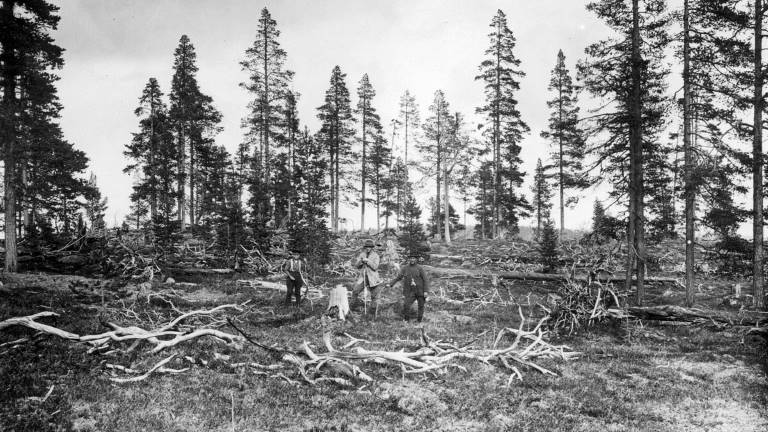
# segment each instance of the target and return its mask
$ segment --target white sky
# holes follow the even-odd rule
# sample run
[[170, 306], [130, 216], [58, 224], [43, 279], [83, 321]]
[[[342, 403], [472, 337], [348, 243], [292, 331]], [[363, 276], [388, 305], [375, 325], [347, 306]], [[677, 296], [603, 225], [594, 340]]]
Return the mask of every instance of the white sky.
[[[108, 223], [121, 220], [128, 210], [132, 179], [121, 172], [126, 163], [121, 153], [139, 124], [133, 113], [140, 94], [149, 77], [156, 77], [166, 95], [170, 89], [173, 53], [181, 35], [187, 33], [196, 49], [199, 69], [198, 80], [202, 91], [210, 95], [224, 119], [218, 141], [233, 152], [242, 138], [240, 123], [250, 97], [238, 84], [246, 79], [238, 63], [254, 40], [260, 9], [267, 6], [281, 31], [280, 42], [288, 54], [287, 67], [296, 72], [293, 87], [301, 93], [299, 107], [302, 123], [317, 131], [316, 107], [321, 106], [332, 68], [338, 64], [347, 75], [347, 86], [354, 95], [361, 76], [367, 72], [377, 93], [374, 103], [390, 136], [389, 122], [397, 113], [399, 98], [407, 88], [415, 95], [424, 119], [435, 91], [442, 88], [453, 111], [460, 111], [475, 123], [474, 109], [483, 102], [482, 83], [473, 81], [487, 45], [488, 25], [498, 9], [503, 9], [518, 42], [516, 53], [527, 75], [522, 81], [518, 107], [532, 131], [522, 144], [522, 159], [529, 178], [524, 187], [527, 195], [537, 156], [545, 158], [549, 148], [539, 136], [549, 114], [545, 101], [551, 97], [546, 90], [558, 49], [563, 49], [571, 71], [587, 45], [609, 34], [606, 27], [585, 10], [586, 0], [508, 0], [422, 1], [340, 0], [316, 1], [132, 0], [59, 0], [61, 23], [53, 37], [64, 50], [65, 65], [58, 86], [64, 108], [61, 123], [66, 137], [87, 153], [101, 190], [109, 198]], [[565, 216], [567, 228], [587, 228], [590, 223], [593, 198], [588, 196]], [[346, 212], [359, 228], [359, 209]], [[457, 198], [453, 204], [461, 213], [461, 205]], [[375, 224], [373, 217], [365, 222], [369, 226]]]

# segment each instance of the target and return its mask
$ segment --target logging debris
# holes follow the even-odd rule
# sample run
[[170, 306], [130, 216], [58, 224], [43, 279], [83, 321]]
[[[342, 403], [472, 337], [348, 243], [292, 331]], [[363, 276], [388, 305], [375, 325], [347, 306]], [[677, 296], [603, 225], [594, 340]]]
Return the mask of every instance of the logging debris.
[[[329, 331], [323, 334], [324, 353], [315, 350], [305, 341], [299, 349], [264, 345], [245, 333], [230, 321], [231, 325], [251, 343], [267, 351], [284, 364], [293, 366], [303, 381], [311, 385], [326, 381], [345, 386], [352, 386], [358, 382], [369, 382], [374, 379], [358, 365], [371, 363], [399, 368], [403, 375], [426, 373], [434, 375], [445, 373], [449, 369], [467, 370], [456, 362], [461, 359], [494, 365], [510, 373], [507, 386], [515, 380], [522, 380], [521, 368], [528, 368], [547, 375], [558, 376], [556, 372], [537, 363], [542, 359], [550, 359], [566, 361], [576, 358], [581, 354], [564, 345], [553, 345], [547, 342], [548, 334], [543, 325], [545, 318], [538, 322], [533, 330], [523, 330], [526, 321], [519, 308], [521, 319], [519, 328], [504, 328], [497, 333], [492, 348], [473, 347], [479, 338], [461, 346], [440, 340], [433, 341], [423, 329], [419, 348], [414, 351], [398, 351], [370, 350], [356, 345], [368, 342], [345, 334], [352, 340], [340, 349], [334, 348]], [[509, 346], [499, 346], [507, 336], [514, 338]]]

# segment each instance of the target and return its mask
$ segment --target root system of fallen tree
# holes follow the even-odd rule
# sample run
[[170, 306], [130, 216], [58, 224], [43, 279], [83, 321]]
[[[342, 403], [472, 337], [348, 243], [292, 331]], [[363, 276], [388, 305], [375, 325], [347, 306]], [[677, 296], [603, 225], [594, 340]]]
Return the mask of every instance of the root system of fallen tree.
[[[42, 312], [28, 316], [11, 318], [0, 322], [0, 330], [13, 326], [24, 326], [45, 333], [69, 340], [86, 344], [90, 347], [88, 352], [105, 354], [118, 349], [129, 352], [139, 349], [144, 345], [151, 346], [145, 354], [152, 355], [185, 342], [205, 336], [210, 336], [236, 347], [241, 347], [244, 340], [241, 336], [229, 333], [213, 328], [200, 328], [180, 329], [180, 324], [192, 317], [209, 316], [230, 309], [241, 311], [240, 306], [233, 304], [227, 304], [208, 310], [195, 310], [183, 314], [164, 325], [152, 330], [148, 330], [135, 326], [123, 326], [113, 323], [105, 323], [111, 330], [100, 334], [84, 335], [79, 335], [36, 321], [41, 318], [59, 316], [53, 312]], [[141, 375], [129, 378], [117, 377], [111, 377], [112, 381], [120, 383], [137, 381], [145, 379], [153, 373], [178, 373], [186, 370], [171, 369], [163, 367], [177, 355], [173, 354], [155, 365], [155, 366]], [[110, 369], [133, 374], [142, 372], [118, 365], [110, 365]], [[129, 343], [127, 347], [119, 345], [124, 342]]]

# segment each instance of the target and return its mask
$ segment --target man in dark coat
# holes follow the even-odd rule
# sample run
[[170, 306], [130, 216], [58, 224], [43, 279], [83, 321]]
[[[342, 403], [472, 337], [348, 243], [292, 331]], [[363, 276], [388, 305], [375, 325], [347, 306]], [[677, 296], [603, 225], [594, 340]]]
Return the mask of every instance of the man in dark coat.
[[408, 263], [402, 266], [398, 275], [389, 285], [394, 286], [397, 282], [402, 281], [402, 285], [404, 298], [403, 311], [403, 319], [408, 320], [410, 313], [410, 309], [414, 301], [418, 302], [418, 310], [417, 321], [422, 323], [426, 298], [426, 294], [429, 290], [429, 280], [425, 271], [422, 266], [418, 264], [419, 255], [415, 253], [411, 253], [408, 259]]
[[300, 257], [300, 252], [296, 249], [292, 249], [289, 255], [289, 258], [285, 260], [281, 266], [281, 271], [285, 272], [287, 290], [285, 302], [286, 305], [290, 305], [293, 297], [295, 297], [297, 308], [300, 304], [301, 300], [301, 289], [304, 284], [303, 276], [302, 272], [303, 268], [303, 263]]

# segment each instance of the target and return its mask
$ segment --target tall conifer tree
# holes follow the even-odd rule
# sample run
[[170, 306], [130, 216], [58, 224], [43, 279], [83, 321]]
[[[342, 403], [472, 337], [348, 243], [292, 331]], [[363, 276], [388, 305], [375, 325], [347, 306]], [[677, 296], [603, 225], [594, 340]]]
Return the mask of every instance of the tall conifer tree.
[[[318, 137], [322, 146], [328, 154], [331, 203], [331, 229], [336, 233], [339, 228], [339, 213], [341, 192], [350, 189], [351, 183], [349, 176], [344, 175], [350, 171], [352, 151], [352, 142], [355, 132], [353, 127], [354, 121], [352, 114], [349, 90], [345, 82], [346, 74], [342, 73], [339, 66], [335, 66], [331, 74], [330, 85], [325, 95], [324, 104], [318, 108], [318, 117], [321, 122], [321, 127]], [[345, 184], [344, 190], [340, 187], [343, 180]]]
[[542, 132], [541, 136], [550, 140], [555, 148], [552, 157], [558, 170], [555, 177], [559, 193], [560, 227], [560, 236], [562, 237], [565, 224], [565, 208], [570, 204], [575, 203], [578, 197], [565, 198], [565, 192], [569, 190], [578, 191], [587, 187], [589, 183], [584, 174], [582, 164], [584, 158], [585, 146], [584, 135], [578, 124], [579, 107], [575, 88], [568, 69], [565, 64], [565, 55], [559, 49], [556, 65], [552, 72], [548, 90], [553, 93], [553, 99], [546, 103], [551, 110], [548, 126], [548, 130]]
[[514, 54], [516, 40], [512, 31], [508, 28], [506, 15], [499, 9], [490, 24], [489, 45], [485, 52], [486, 59], [479, 66], [480, 73], [475, 79], [484, 82], [486, 102], [476, 111], [486, 117], [485, 134], [489, 142], [493, 163], [494, 187], [492, 193], [492, 207], [491, 232], [494, 237], [499, 235], [499, 229], [501, 225], [508, 227], [511, 232], [516, 232], [519, 217], [527, 213], [530, 207], [525, 198], [514, 191], [522, 185], [524, 173], [520, 171], [520, 143], [529, 128], [522, 118], [518, 109], [516, 95], [520, 87], [520, 79], [525, 76], [520, 67], [520, 61]]

